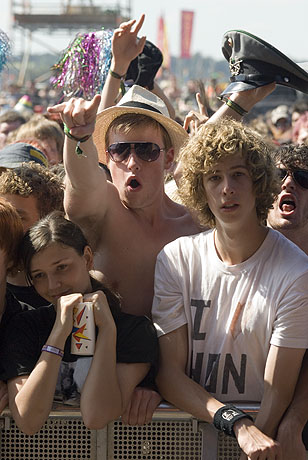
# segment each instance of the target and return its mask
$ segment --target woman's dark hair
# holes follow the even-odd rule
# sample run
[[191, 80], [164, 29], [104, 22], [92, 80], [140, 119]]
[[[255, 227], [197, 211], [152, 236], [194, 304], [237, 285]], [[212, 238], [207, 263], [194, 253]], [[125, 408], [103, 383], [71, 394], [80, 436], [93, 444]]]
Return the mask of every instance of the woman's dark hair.
[[[32, 284], [32, 281], [30, 273], [31, 261], [34, 255], [48, 247], [53, 243], [57, 243], [74, 249], [81, 257], [84, 253], [85, 246], [90, 246], [82, 231], [79, 226], [64, 217], [64, 213], [60, 211], [53, 211], [33, 225], [24, 235], [21, 250], [21, 255], [26, 276], [29, 283]], [[120, 297], [109, 289], [91, 277], [91, 282], [93, 290], [102, 290], [106, 296], [113, 316], [120, 311]]]

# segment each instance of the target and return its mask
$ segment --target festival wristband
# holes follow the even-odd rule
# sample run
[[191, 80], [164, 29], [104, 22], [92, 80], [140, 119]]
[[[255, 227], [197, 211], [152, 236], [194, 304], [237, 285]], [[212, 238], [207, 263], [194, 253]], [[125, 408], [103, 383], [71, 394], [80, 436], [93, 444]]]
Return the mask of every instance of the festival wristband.
[[223, 96], [218, 98], [219, 99], [222, 101], [229, 107], [241, 116], [243, 117], [244, 115], [248, 113], [247, 111], [243, 109], [240, 105], [233, 101], [228, 97], [227, 96]]
[[41, 350], [42, 352], [44, 351], [49, 353], [54, 354], [61, 357], [61, 359], [64, 355], [64, 354], [63, 350], [62, 350], [57, 347], [49, 345], [44, 345]]
[[126, 73], [122, 75], [120, 75], [112, 70], [110, 69], [109, 68], [109, 72], [112, 77], [120, 80], [124, 80], [126, 76]]
[[64, 122], [63, 124], [64, 130], [64, 134], [70, 139], [76, 141], [77, 143], [75, 150], [75, 153], [79, 156], [81, 155], [85, 156], [81, 148], [80, 147], [80, 143], [87, 142], [85, 141], [89, 140], [92, 135], [92, 134], [85, 136], [82, 138], [77, 138], [71, 134], [69, 129], [67, 125]]
[[223, 431], [226, 435], [231, 436], [235, 438], [235, 435], [233, 429], [235, 423], [239, 420], [243, 418], [247, 418], [253, 421], [253, 418], [249, 415], [238, 409], [232, 404], [229, 404], [222, 407], [216, 411], [213, 422], [215, 427], [220, 431]]
[[120, 75], [109, 68], [109, 73], [112, 77], [116, 79], [121, 80], [120, 87], [121, 93], [123, 97], [125, 93], [125, 87], [124, 83], [126, 76], [126, 74]]

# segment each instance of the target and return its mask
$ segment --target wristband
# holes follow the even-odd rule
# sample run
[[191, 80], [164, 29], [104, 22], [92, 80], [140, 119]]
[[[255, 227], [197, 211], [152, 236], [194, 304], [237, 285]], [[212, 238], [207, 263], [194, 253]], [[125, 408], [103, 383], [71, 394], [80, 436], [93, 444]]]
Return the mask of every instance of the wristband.
[[44, 345], [41, 350], [42, 352], [44, 351], [49, 353], [54, 354], [61, 357], [61, 359], [64, 355], [64, 354], [63, 350], [62, 350], [57, 347], [49, 345]]
[[85, 156], [81, 148], [80, 147], [80, 143], [87, 142], [85, 141], [89, 140], [92, 135], [92, 134], [85, 136], [82, 138], [77, 138], [71, 134], [69, 129], [65, 123], [63, 123], [64, 130], [64, 134], [70, 139], [76, 141], [77, 143], [75, 150], [75, 152], [79, 157], [80, 155]]
[[226, 105], [232, 109], [241, 116], [243, 117], [244, 115], [248, 113], [248, 111], [244, 110], [240, 105], [233, 101], [228, 97], [227, 96], [223, 96], [218, 98], [223, 101]]
[[109, 73], [113, 78], [121, 80], [120, 87], [122, 96], [124, 96], [125, 92], [125, 87], [124, 82], [126, 77], [126, 73], [122, 75], [120, 75], [109, 68]]
[[253, 421], [253, 418], [249, 415], [238, 409], [232, 404], [229, 404], [222, 407], [216, 411], [213, 422], [215, 427], [219, 430], [224, 432], [226, 435], [231, 436], [235, 438], [235, 435], [233, 429], [234, 424], [239, 420], [243, 418], [247, 418]]
[[122, 75], [120, 75], [112, 70], [110, 69], [109, 68], [109, 72], [112, 77], [120, 80], [124, 80], [126, 76], [126, 73]]

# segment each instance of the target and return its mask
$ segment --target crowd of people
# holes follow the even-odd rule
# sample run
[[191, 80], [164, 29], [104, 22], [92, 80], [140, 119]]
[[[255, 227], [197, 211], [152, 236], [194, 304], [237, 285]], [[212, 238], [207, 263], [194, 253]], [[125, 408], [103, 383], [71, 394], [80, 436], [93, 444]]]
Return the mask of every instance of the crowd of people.
[[[123, 423], [141, 425], [150, 422], [154, 411], [163, 399], [236, 438], [242, 451], [241, 459], [262, 460], [305, 460], [306, 454], [302, 433], [308, 418], [308, 369], [306, 352], [308, 345], [308, 147], [305, 134], [306, 107], [277, 106], [265, 119], [246, 122], [244, 116], [274, 91], [275, 83], [257, 85], [252, 89], [229, 93], [210, 114], [208, 100], [197, 91], [196, 106], [180, 123], [173, 105], [173, 96], [154, 82], [153, 89], [135, 84], [123, 94], [123, 80], [130, 64], [142, 51], [146, 37], [137, 40], [144, 21], [142, 17], [120, 25], [113, 34], [111, 66], [101, 94], [89, 101], [74, 97], [49, 107], [45, 115], [35, 115], [27, 120], [12, 109], [0, 116], [0, 249], [1, 253], [0, 308], [0, 412], [8, 406], [17, 426], [26, 434], [34, 434], [44, 425], [55, 401], [79, 406], [85, 425], [91, 429], [99, 429], [121, 416]], [[94, 356], [76, 356], [70, 352], [74, 308], [81, 302], [92, 302], [96, 331]], [[260, 409], [255, 420], [235, 406], [237, 402], [260, 402]], [[175, 199], [168, 192], [172, 182]]]

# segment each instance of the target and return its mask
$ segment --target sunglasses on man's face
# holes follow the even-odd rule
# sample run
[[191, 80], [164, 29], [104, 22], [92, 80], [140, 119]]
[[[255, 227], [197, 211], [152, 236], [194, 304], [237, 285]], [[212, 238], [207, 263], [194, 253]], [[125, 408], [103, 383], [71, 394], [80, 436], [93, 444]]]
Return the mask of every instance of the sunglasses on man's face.
[[165, 150], [160, 148], [157, 144], [149, 142], [135, 142], [131, 143], [127, 142], [118, 142], [110, 145], [107, 149], [111, 159], [115, 162], [123, 162], [130, 156], [132, 148], [134, 150], [138, 158], [144, 161], [148, 162], [152, 162], [158, 159], [160, 152]]
[[287, 176], [291, 175], [294, 181], [303, 188], [308, 189], [308, 170], [289, 170], [282, 168], [277, 168], [279, 177], [283, 182], [285, 180]]

